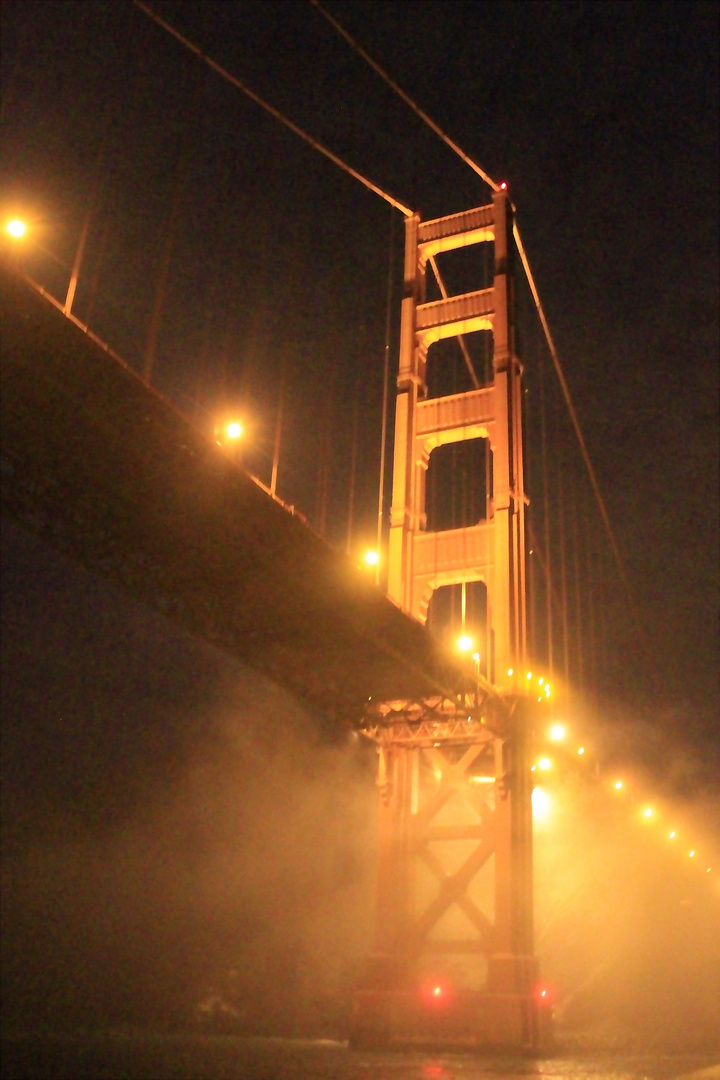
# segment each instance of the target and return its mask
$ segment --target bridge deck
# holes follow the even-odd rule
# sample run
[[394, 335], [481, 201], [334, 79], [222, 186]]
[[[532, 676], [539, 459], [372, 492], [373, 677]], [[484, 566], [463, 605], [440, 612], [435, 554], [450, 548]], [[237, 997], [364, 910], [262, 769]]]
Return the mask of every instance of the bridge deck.
[[260, 489], [245, 472], [138, 377], [12, 272], [3, 267], [0, 273], [0, 317], [2, 325], [2, 510], [91, 569], [113, 579], [142, 601], [162, 611], [327, 712], [349, 720], [358, 716], [367, 697], [390, 699], [443, 692], [454, 683], [453, 660], [421, 626], [404, 615], [348, 561]]

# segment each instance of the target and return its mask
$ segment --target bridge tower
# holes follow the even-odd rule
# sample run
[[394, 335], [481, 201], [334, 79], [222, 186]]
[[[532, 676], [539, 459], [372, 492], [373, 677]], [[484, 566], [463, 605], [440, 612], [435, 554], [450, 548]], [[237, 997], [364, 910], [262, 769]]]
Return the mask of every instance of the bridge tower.
[[[523, 487], [521, 365], [515, 352], [512, 206], [502, 189], [488, 206], [425, 222], [416, 215], [407, 219], [389, 553], [389, 596], [404, 610], [424, 623], [433, 591], [443, 586], [483, 581], [487, 591], [487, 681], [477, 667], [451, 697], [370, 704], [365, 730], [376, 742], [379, 755], [380, 824], [375, 949], [354, 1001], [353, 1038], [358, 1044], [433, 1040], [515, 1047], [541, 1046], [549, 1017], [533, 955], [531, 725], [535, 698], [526, 679], [524, 493]], [[491, 487], [487, 518], [465, 528], [428, 532], [425, 508], [426, 475], [433, 451], [447, 443], [486, 438], [491, 452]], [[464, 393], [430, 398], [426, 378], [428, 352], [435, 341], [483, 330], [493, 334], [492, 383]], [[437, 255], [463, 246], [493, 243], [495, 271], [491, 287], [426, 303], [426, 267]]]

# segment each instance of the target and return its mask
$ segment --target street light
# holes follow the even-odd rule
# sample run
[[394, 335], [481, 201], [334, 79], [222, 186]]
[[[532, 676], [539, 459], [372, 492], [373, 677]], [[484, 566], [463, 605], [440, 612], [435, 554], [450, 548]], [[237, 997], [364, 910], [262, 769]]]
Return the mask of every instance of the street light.
[[9, 235], [15, 239], [20, 239], [25, 235], [27, 228], [26, 223], [19, 219], [13, 219], [5, 225], [5, 230]]
[[243, 435], [243, 424], [238, 420], [230, 420], [216, 424], [214, 431], [215, 439], [218, 445], [223, 446], [228, 443], [237, 442]]

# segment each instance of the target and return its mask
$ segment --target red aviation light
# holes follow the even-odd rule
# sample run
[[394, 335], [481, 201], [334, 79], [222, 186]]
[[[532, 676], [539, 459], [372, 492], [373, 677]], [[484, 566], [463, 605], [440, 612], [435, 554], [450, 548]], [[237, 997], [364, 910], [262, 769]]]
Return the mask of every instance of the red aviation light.
[[551, 988], [547, 983], [540, 983], [535, 986], [534, 992], [534, 996], [538, 1004], [550, 1008], [553, 1004], [553, 996]]
[[447, 984], [441, 981], [433, 981], [425, 984], [422, 989], [422, 995], [423, 999], [428, 1005], [438, 1007], [446, 1003], [451, 995]]
[[500, 185], [500, 190], [504, 190], [503, 191], [507, 190], [508, 184], [507, 186], [507, 182], [503, 181]]

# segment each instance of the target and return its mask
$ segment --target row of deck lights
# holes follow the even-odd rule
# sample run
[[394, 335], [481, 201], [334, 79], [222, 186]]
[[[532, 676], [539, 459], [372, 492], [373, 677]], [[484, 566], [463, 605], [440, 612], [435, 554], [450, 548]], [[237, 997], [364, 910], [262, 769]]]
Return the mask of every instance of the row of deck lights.
[[[537, 681], [538, 686], [542, 691], [536, 700], [541, 703], [543, 699], [542, 694], [544, 693], [546, 700], [551, 696], [551, 688], [549, 683], [543, 677], [539, 677]], [[533, 672], [527, 672], [526, 677], [528, 682], [532, 683], [533, 679]], [[508, 677], [512, 677], [515, 673], [513, 668], [509, 668], [507, 672]]]
[[[641, 817], [646, 821], [658, 820], [659, 814], [652, 806], [645, 806], [641, 813]], [[622, 792], [626, 790], [626, 785], [624, 781], [620, 780], [616, 780], [613, 784], [614, 791]], [[667, 838], [672, 841], [679, 840], [677, 829], [671, 829], [667, 834]], [[697, 849], [693, 848], [687, 852], [687, 858], [698, 859], [698, 854]], [[705, 873], [711, 873], [712, 867], [708, 866]]]
[[[563, 724], [556, 723], [551, 725], [548, 732], [549, 739], [556, 742], [562, 741], [566, 736], [566, 730]], [[552, 762], [550, 758], [542, 755], [531, 768], [531, 772], [542, 771], [549, 771], [552, 767]], [[652, 807], [646, 805], [641, 812], [641, 818], [647, 822], [658, 820], [660, 814]], [[612, 784], [612, 790], [619, 793], [627, 791], [627, 786], [624, 780], [616, 779]], [[672, 841], [679, 840], [678, 831], [673, 828], [667, 833], [667, 838]], [[696, 848], [691, 848], [687, 853], [687, 857], [698, 860], [698, 852]], [[538, 802], [546, 807], [547, 794], [543, 792]], [[577, 751], [578, 756], [584, 756], [585, 748], [580, 746]], [[706, 873], [711, 873], [713, 867], [707, 866]], [[541, 790], [536, 788], [535, 792]]]

